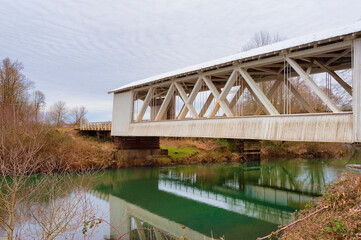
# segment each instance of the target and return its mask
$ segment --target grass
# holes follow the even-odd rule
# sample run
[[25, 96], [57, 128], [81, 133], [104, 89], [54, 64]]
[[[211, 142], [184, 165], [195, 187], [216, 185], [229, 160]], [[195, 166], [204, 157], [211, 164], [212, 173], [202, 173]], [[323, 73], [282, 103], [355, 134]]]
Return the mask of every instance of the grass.
[[173, 146], [169, 146], [161, 145], [161, 148], [169, 150], [168, 151], [168, 153], [171, 158], [175, 160], [178, 160], [184, 157], [187, 157], [200, 152], [200, 150], [195, 148], [185, 147], [187, 148], [181, 148]]

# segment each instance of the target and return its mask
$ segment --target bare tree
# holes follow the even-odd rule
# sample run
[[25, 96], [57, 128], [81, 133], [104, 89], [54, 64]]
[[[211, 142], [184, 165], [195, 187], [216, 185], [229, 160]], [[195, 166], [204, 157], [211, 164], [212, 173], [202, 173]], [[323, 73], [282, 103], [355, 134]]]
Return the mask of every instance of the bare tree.
[[35, 119], [37, 123], [39, 119], [40, 110], [45, 106], [45, 94], [38, 90], [34, 92], [34, 100], [33, 100], [35, 115]]
[[32, 85], [32, 82], [27, 79], [21, 72], [23, 69], [23, 65], [17, 61], [12, 62], [9, 58], [5, 58], [0, 65], [0, 103], [7, 106], [12, 105], [22, 105], [26, 103], [29, 96], [28, 91]]
[[69, 115], [69, 111], [67, 107], [65, 102], [61, 101], [58, 101], [51, 106], [48, 112], [49, 118], [52, 123], [57, 126], [60, 127], [64, 126], [64, 125], [68, 119]]
[[243, 47], [243, 51], [246, 51], [255, 48], [272, 44], [273, 43], [281, 41], [285, 39], [285, 38], [281, 36], [277, 33], [275, 34], [271, 34], [268, 32], [264, 31], [260, 31], [260, 32], [255, 33], [251, 40], [246, 44]]
[[74, 120], [74, 124], [76, 125], [80, 125], [80, 122], [84, 119], [86, 114], [87, 114], [87, 111], [85, 107], [83, 106], [79, 106], [81, 107], [74, 107], [71, 112], [72, 116]]

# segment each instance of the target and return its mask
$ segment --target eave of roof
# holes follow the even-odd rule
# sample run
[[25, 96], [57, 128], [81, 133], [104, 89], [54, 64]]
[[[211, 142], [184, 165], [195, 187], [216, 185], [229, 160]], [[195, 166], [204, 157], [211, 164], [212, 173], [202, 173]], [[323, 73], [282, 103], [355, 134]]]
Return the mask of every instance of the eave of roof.
[[243, 52], [199, 64], [194, 65], [173, 71], [154, 76], [133, 82], [116, 89], [109, 91], [109, 93], [123, 92], [134, 88], [143, 86], [148, 84], [166, 80], [181, 75], [185, 75], [194, 73], [208, 69], [213, 68], [217, 68], [222, 66], [231, 64], [236, 61], [240, 61], [249, 58], [256, 57], [267, 54], [283, 51], [292, 48], [317, 42], [344, 36], [356, 33], [361, 32], [361, 20], [353, 24], [345, 26], [327, 30], [320, 32], [303, 36], [297, 38], [289, 39], [265, 46], [260, 47]]

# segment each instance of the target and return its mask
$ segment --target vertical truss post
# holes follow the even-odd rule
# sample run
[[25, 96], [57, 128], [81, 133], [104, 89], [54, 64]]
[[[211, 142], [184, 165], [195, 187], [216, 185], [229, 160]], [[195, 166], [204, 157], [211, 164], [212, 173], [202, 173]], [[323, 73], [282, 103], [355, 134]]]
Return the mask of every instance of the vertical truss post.
[[353, 118], [354, 140], [356, 142], [361, 142], [361, 39], [358, 39], [353, 41], [353, 90], [352, 98]]
[[333, 101], [323, 92], [321, 88], [319, 88], [315, 82], [309, 77], [309, 74], [304, 71], [301, 66], [300, 66], [293, 60], [288, 57], [286, 57], [286, 60], [297, 73], [304, 79], [307, 84], [318, 96], [329, 108], [332, 112], [336, 113], [340, 113], [341, 111]]

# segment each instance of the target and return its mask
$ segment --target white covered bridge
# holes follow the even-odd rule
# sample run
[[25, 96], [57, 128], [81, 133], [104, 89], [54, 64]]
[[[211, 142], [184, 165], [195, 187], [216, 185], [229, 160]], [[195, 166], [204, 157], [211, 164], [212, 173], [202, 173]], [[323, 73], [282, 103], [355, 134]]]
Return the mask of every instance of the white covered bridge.
[[261, 47], [227, 57], [156, 76], [135, 82], [111, 91], [114, 95], [112, 125], [111, 134], [119, 139], [124, 145], [128, 139], [141, 146], [142, 139], [155, 139], [160, 136], [175, 137], [192, 137], [295, 141], [336, 142], [352, 143], [361, 141], [361, 22], [351, 25]]

